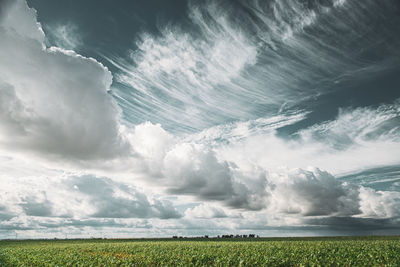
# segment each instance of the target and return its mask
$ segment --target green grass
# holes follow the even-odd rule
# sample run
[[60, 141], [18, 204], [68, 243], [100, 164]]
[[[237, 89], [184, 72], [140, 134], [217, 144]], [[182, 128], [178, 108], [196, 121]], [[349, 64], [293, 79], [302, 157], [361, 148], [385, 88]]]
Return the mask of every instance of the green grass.
[[184, 240], [65, 240], [29, 241], [0, 241], [0, 266], [133, 266], [205, 266], [209, 265], [226, 266], [319, 266], [400, 266], [400, 237], [382, 237], [334, 238], [297, 238], [263, 239], [201, 240], [194, 239]]

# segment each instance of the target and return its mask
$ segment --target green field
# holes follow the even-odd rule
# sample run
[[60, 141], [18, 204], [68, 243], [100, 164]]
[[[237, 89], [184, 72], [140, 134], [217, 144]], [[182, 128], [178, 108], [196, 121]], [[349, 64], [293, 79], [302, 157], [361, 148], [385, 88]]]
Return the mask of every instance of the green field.
[[314, 265], [331, 266], [400, 266], [400, 237], [361, 237], [355, 238], [347, 237], [333, 237], [331, 238], [283, 238], [279, 239], [269, 238], [217, 240], [216, 239], [152, 240], [55, 240], [33, 241], [0, 241], [0, 266], [139, 266], [204, 266], [208, 265], [225, 266], [306, 266]]

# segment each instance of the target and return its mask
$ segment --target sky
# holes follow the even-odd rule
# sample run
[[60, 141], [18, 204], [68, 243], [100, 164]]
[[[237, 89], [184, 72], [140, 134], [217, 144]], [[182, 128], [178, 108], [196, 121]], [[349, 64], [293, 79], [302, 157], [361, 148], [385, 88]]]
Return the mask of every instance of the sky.
[[400, 234], [400, 49], [400, 3], [396, 0], [249, 0], [203, 0], [150, 0], [122, 1], [0, 0], [0, 239], [17, 238], [161, 237], [236, 234], [257, 234], [261, 236], [396, 235]]

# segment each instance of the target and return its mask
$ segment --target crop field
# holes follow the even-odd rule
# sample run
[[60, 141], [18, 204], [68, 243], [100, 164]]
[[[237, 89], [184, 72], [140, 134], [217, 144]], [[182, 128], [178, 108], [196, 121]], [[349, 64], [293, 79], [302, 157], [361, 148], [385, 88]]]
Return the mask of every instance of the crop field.
[[260, 238], [243, 240], [237, 239], [223, 240], [219, 239], [147, 240], [62, 240], [22, 241], [0, 241], [0, 266], [140, 266], [265, 266], [308, 266], [312, 265], [333, 266], [400, 266], [400, 237], [365, 237], [351, 238], [337, 237], [335, 238], [289, 238], [273, 239]]

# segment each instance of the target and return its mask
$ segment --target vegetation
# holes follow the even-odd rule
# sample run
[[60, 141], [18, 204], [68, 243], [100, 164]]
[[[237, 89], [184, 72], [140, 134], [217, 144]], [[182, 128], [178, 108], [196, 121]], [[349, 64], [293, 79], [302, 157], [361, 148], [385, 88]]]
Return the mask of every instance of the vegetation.
[[207, 265], [226, 266], [308, 266], [312, 265], [333, 266], [400, 266], [400, 237], [381, 237], [347, 238], [336, 237], [338, 238], [289, 238], [273, 239], [259, 238], [242, 240], [238, 239], [223, 240], [219, 239], [206, 239], [124, 240], [66, 240], [0, 241], [0, 266], [133, 266], [164, 266], [168, 265], [179, 266], [203, 266]]

